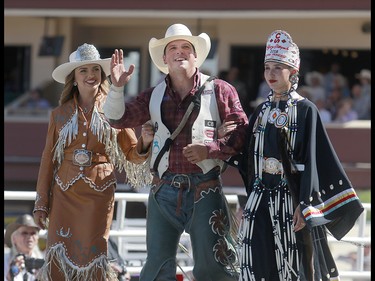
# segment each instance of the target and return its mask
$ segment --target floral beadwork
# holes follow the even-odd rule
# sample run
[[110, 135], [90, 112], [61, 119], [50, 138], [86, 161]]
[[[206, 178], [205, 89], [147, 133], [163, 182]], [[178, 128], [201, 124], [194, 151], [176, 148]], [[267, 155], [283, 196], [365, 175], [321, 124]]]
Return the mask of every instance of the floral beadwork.
[[67, 232], [65, 232], [63, 231], [63, 227], [61, 227], [60, 231], [57, 231], [56, 229], [56, 234], [59, 236], [66, 238], [70, 238], [72, 235], [70, 232], [70, 228], [68, 228]]
[[233, 250], [229, 248], [228, 249], [228, 244], [226, 240], [224, 239], [219, 239], [217, 243], [213, 246], [215, 260], [220, 263], [224, 265], [228, 265], [232, 264], [236, 262], [236, 256]]
[[210, 223], [213, 232], [218, 235], [223, 236], [228, 232], [228, 217], [227, 217], [222, 209], [218, 210], [215, 210], [209, 220], [209, 225]]

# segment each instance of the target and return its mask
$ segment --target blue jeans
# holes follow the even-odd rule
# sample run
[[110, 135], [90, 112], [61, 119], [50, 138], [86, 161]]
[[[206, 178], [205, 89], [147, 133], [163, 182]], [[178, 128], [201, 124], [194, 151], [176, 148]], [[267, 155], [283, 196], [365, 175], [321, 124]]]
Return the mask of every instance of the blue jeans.
[[165, 173], [160, 182], [152, 187], [149, 196], [147, 214], [147, 259], [140, 275], [140, 281], [176, 281], [176, 255], [180, 238], [184, 230], [190, 235], [194, 262], [193, 274], [196, 281], [235, 281], [238, 277], [234, 267], [238, 260], [234, 246], [234, 242], [229, 235], [230, 227], [229, 210], [222, 189], [220, 173], [216, 168], [206, 174], [200, 173], [185, 175]]

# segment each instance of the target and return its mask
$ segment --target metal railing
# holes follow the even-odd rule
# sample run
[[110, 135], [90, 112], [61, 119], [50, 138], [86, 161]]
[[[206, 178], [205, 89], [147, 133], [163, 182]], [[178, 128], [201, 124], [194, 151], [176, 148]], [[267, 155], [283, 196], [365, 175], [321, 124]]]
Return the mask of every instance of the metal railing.
[[[116, 218], [113, 222], [110, 234], [112, 236], [120, 238], [139, 238], [142, 244], [146, 236], [145, 223], [145, 219], [129, 219], [125, 217], [126, 206], [127, 202], [142, 202], [147, 203], [148, 198], [148, 194], [144, 193], [139, 193], [115, 192], [115, 200], [117, 203]], [[340, 276], [344, 278], [362, 278], [361, 280], [371, 280], [371, 271], [364, 270], [365, 256], [364, 246], [371, 246], [371, 236], [366, 234], [367, 220], [367, 213], [371, 211], [371, 203], [363, 203], [365, 210], [356, 222], [356, 226], [358, 227], [358, 235], [356, 236], [345, 237], [341, 240], [357, 245], [357, 257], [355, 269], [351, 271], [344, 271], [340, 270]], [[24, 191], [4, 191], [4, 200], [17, 200], [33, 201], [35, 200], [36, 192]], [[238, 197], [236, 194], [226, 195], [228, 203], [233, 205], [238, 206]], [[131, 274], [139, 274], [142, 267], [141, 265], [131, 265], [127, 267]], [[342, 242], [331, 237], [327, 237], [330, 244]], [[190, 265], [182, 267], [182, 270], [186, 272], [192, 269]], [[127, 259], [127, 255], [120, 250], [124, 248], [119, 244], [120, 253]], [[182, 238], [188, 238], [188, 233], [183, 233]], [[45, 235], [45, 231], [41, 231], [41, 236]], [[181, 273], [181, 267], [176, 270]], [[142, 254], [138, 256], [142, 257]]]

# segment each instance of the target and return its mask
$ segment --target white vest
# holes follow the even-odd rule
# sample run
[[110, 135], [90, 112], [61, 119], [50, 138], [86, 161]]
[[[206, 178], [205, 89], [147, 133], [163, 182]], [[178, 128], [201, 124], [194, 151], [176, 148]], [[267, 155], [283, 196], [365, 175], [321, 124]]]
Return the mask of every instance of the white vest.
[[[217, 129], [221, 124], [221, 123], [214, 90], [214, 82], [212, 79], [206, 86], [201, 95], [201, 105], [199, 113], [192, 127], [192, 143], [207, 143], [212, 141], [217, 138]], [[165, 80], [157, 85], [154, 89], [150, 99], [149, 108], [152, 123], [154, 127], [155, 131], [150, 166], [153, 167], [156, 158], [163, 146], [167, 138], [171, 137], [171, 133], [162, 122], [161, 115], [161, 103], [165, 93], [166, 85]], [[224, 163], [222, 160], [216, 159], [206, 159], [197, 163], [203, 173], [206, 173], [216, 166], [223, 167]], [[160, 161], [158, 168], [158, 173], [160, 178], [168, 168], [169, 162], [169, 151], [166, 151]], [[201, 85], [207, 80], [209, 76], [201, 74]]]

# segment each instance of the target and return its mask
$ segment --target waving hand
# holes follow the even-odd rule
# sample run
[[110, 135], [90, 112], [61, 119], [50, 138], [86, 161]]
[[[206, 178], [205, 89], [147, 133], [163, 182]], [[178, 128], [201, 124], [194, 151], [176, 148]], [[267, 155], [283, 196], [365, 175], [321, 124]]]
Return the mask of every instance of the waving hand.
[[126, 71], [125, 66], [123, 60], [123, 51], [124, 50], [120, 49], [121, 50], [115, 49], [114, 54], [112, 54], [110, 67], [111, 69], [111, 80], [113, 85], [119, 87], [125, 86], [129, 81], [133, 72], [135, 67], [134, 64], [130, 64], [128, 71]]

